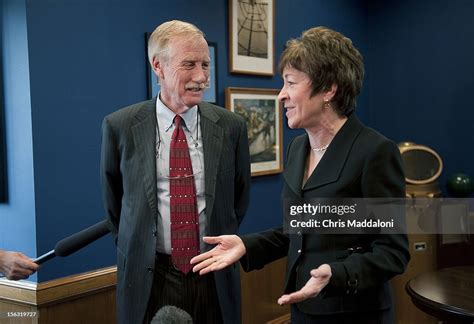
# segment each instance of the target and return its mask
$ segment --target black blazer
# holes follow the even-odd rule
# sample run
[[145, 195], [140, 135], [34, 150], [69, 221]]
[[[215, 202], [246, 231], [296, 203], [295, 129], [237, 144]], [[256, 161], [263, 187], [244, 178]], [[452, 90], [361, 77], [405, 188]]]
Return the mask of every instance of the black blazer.
[[[101, 180], [104, 205], [111, 229], [117, 243], [117, 314], [119, 323], [142, 323], [144, 318], [152, 286], [156, 254], [158, 205], [157, 196], [155, 145], [156, 133], [156, 98], [121, 109], [104, 118], [102, 130]], [[222, 108], [204, 102], [199, 105], [204, 155], [206, 213], [208, 235], [235, 234], [245, 214], [249, 202], [250, 168], [246, 123], [241, 117]], [[240, 323], [240, 279], [238, 266], [234, 266], [214, 273], [221, 310], [225, 323]]]
[[[310, 271], [325, 263], [330, 265], [332, 272], [330, 282], [318, 296], [297, 304], [300, 311], [308, 314], [319, 315], [358, 311], [382, 310], [391, 307], [391, 295], [388, 280], [397, 274], [403, 273], [409, 260], [408, 241], [406, 235], [375, 235], [371, 234], [351, 235], [332, 234], [318, 235], [284, 235], [282, 228], [242, 237], [248, 253], [241, 261], [245, 270], [259, 269], [269, 262], [288, 255], [285, 292], [292, 292], [301, 289], [310, 277]], [[309, 140], [306, 134], [297, 137], [288, 145], [282, 198], [300, 199], [309, 198], [348, 198], [405, 197], [405, 181], [400, 154], [396, 145], [376, 131], [364, 126], [353, 113], [334, 138], [323, 157], [302, 189], [302, 183], [306, 160], [309, 149]]]

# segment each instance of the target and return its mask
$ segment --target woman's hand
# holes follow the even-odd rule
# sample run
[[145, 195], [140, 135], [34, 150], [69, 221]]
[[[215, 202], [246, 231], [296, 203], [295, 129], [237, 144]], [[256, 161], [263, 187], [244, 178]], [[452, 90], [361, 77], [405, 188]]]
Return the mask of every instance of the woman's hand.
[[300, 290], [293, 293], [281, 296], [278, 300], [278, 304], [281, 305], [291, 304], [301, 302], [309, 298], [313, 298], [317, 296], [326, 285], [328, 284], [332, 274], [330, 266], [328, 264], [324, 264], [317, 268], [310, 271], [311, 277], [307, 282]]
[[202, 275], [214, 271], [220, 270], [238, 261], [241, 257], [245, 255], [246, 251], [245, 247], [241, 239], [235, 235], [221, 235], [223, 236], [211, 237], [204, 237], [203, 241], [209, 244], [218, 244], [211, 250], [201, 254], [191, 259], [191, 264], [196, 264], [193, 268], [193, 272], [198, 272]]

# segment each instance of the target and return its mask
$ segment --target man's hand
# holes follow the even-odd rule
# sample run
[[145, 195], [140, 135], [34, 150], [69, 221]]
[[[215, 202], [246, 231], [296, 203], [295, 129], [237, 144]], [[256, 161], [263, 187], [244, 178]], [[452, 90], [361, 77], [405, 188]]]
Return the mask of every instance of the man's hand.
[[13, 252], [0, 250], [0, 273], [3, 273], [8, 279], [13, 280], [25, 279], [35, 272], [36, 272], [39, 267], [36, 263], [32, 262], [31, 259], [21, 253], [17, 252]]
[[313, 298], [317, 296], [326, 285], [328, 284], [332, 274], [330, 266], [328, 264], [324, 264], [317, 268], [310, 271], [311, 277], [307, 282], [300, 290], [293, 293], [281, 296], [278, 300], [278, 304], [281, 305], [291, 304], [301, 302], [309, 298]]
[[198, 272], [202, 275], [214, 271], [220, 270], [238, 261], [241, 257], [245, 255], [246, 251], [245, 247], [241, 239], [235, 235], [221, 235], [223, 236], [211, 237], [204, 237], [203, 241], [209, 244], [218, 244], [211, 250], [201, 254], [191, 259], [191, 264], [196, 264], [193, 268], [193, 272]]

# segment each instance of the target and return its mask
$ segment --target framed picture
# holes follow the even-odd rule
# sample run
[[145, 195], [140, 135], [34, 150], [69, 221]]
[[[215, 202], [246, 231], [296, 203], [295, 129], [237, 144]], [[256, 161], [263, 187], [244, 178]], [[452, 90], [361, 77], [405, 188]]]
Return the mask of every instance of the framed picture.
[[274, 76], [274, 4], [275, 0], [229, 0], [229, 34], [230, 72], [237, 73], [263, 75]]
[[256, 176], [280, 173], [283, 169], [282, 111], [281, 106], [277, 99], [279, 90], [274, 89], [240, 88], [232, 87], [228, 87], [225, 92], [226, 108], [242, 116], [247, 121], [249, 145], [251, 164], [251, 172], [252, 176]]
[[[208, 42], [211, 62], [210, 67], [210, 81], [209, 88], [205, 90], [203, 98], [203, 102], [204, 101], [212, 103], [217, 103], [217, 50], [217, 43], [212, 42]], [[148, 39], [151, 33], [146, 33], [145, 38], [145, 51], [147, 71], [147, 82], [148, 90], [147, 92], [149, 100], [154, 97], [158, 94], [160, 90], [160, 86], [158, 83], [158, 79], [150, 65], [148, 58]]]

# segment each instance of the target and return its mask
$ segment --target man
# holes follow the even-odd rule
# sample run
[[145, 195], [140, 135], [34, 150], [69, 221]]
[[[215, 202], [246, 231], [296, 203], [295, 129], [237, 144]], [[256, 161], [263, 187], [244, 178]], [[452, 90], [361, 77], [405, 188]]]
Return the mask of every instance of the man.
[[250, 177], [249, 155], [246, 124], [242, 118], [224, 109], [201, 101], [203, 93], [209, 82], [209, 50], [203, 34], [196, 26], [182, 21], [169, 21], [157, 27], [150, 37], [148, 54], [150, 63], [160, 82], [161, 90], [157, 98], [124, 108], [106, 117], [103, 122], [101, 168], [102, 191], [106, 210], [117, 244], [117, 299], [118, 319], [120, 323], [149, 323], [157, 310], [166, 305], [174, 305], [188, 312], [196, 323], [240, 323], [240, 290], [239, 269], [235, 267], [202, 278], [190, 271], [189, 261], [195, 255], [208, 248], [202, 240], [202, 236], [236, 232], [248, 206]]
[[16, 280], [25, 279], [35, 272], [36, 272], [39, 266], [35, 263], [29, 258], [22, 253], [2, 250], [0, 250], [0, 277], [4, 276], [10, 280]]

